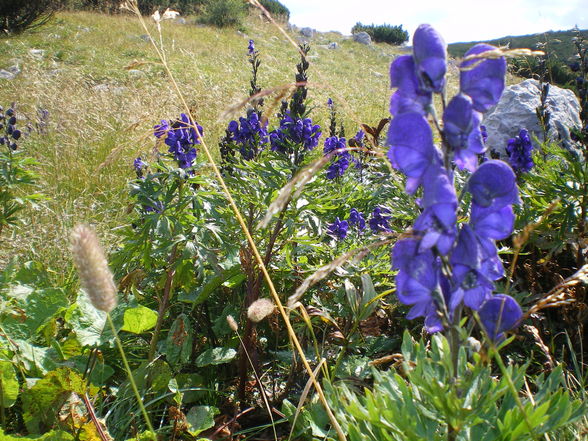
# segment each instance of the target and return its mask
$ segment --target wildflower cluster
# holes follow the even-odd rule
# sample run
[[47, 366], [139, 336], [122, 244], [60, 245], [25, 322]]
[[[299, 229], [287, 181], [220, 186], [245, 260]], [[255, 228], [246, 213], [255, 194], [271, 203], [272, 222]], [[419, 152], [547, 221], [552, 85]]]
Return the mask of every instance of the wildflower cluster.
[[293, 153], [293, 145], [302, 145], [304, 149], [310, 151], [317, 147], [322, 133], [319, 125], [313, 124], [311, 118], [294, 119], [291, 115], [291, 111], [286, 111], [286, 113], [280, 122], [279, 128], [271, 132], [269, 136], [271, 145], [271, 150], [286, 154]]
[[[420, 25], [413, 36], [413, 55], [399, 56], [391, 65], [391, 85], [397, 88], [391, 99], [390, 111], [393, 116], [388, 133], [389, 159], [394, 167], [407, 175], [406, 191], [411, 194], [422, 187], [421, 213], [414, 223], [412, 237], [397, 241], [392, 254], [393, 268], [398, 270], [396, 282], [399, 301], [412, 307], [406, 318], [425, 317], [425, 328], [430, 332], [437, 332], [459, 323], [463, 306], [477, 311], [489, 336], [494, 339], [502, 339], [503, 333], [516, 325], [523, 313], [515, 300], [505, 295], [493, 295], [494, 282], [505, 274], [494, 241], [507, 238], [513, 230], [514, 216], [512, 205], [519, 202], [514, 171], [505, 163], [493, 159], [478, 165], [478, 155], [485, 151], [480, 123], [483, 113], [498, 102], [505, 85], [506, 62], [504, 57], [485, 58], [483, 53], [497, 49], [487, 44], [479, 44], [468, 50], [460, 67], [460, 92], [445, 106], [442, 119], [441, 150], [433, 144], [433, 133], [426, 116], [433, 113], [432, 106], [433, 94], [442, 94], [446, 83], [446, 45], [441, 36], [429, 25]], [[457, 224], [459, 202], [454, 184], [454, 166], [472, 173], [465, 188], [472, 196], [468, 223]]]
[[360, 233], [366, 229], [368, 223], [372, 233], [377, 234], [391, 231], [389, 224], [391, 211], [387, 208], [378, 206], [373, 211], [370, 218], [367, 223], [362, 212], [359, 211], [355, 208], [351, 209], [348, 218], [345, 220], [341, 220], [337, 217], [335, 222], [329, 225], [328, 230], [328, 234], [340, 240], [346, 239], [349, 228], [352, 227]]
[[391, 219], [391, 217], [387, 215], [391, 214], [390, 210], [384, 207], [377, 206], [374, 210], [369, 220], [369, 224], [370, 228], [374, 234], [390, 232], [389, 222]]
[[511, 166], [516, 173], [522, 173], [530, 171], [534, 164], [532, 157], [532, 152], [534, 148], [531, 141], [529, 133], [526, 129], [521, 129], [519, 135], [514, 138], [509, 139], [506, 149], [506, 151], [509, 156], [509, 162]]
[[5, 111], [1, 105], [0, 108], [0, 145], [4, 145], [8, 146], [12, 150], [16, 150], [18, 147], [16, 141], [18, 141], [22, 135], [21, 131], [16, 128], [17, 120], [15, 110], [11, 107]]
[[251, 109], [248, 113], [247, 118], [240, 117], [239, 122], [235, 121], [230, 122], [227, 129], [227, 140], [239, 147], [239, 151], [243, 159], [248, 160], [255, 158], [269, 140], [267, 129], [267, 121], [263, 124], [256, 110]]
[[326, 178], [331, 180], [341, 176], [345, 173], [350, 164], [351, 156], [346, 145], [346, 140], [344, 137], [332, 136], [325, 140], [325, 142], [323, 151], [325, 155], [332, 155], [332, 161], [327, 170]]
[[[165, 144], [169, 147], [168, 151], [174, 155], [174, 159], [177, 161], [180, 168], [185, 169], [192, 167], [194, 161], [197, 155], [195, 145], [200, 144], [200, 139], [198, 135], [202, 136], [203, 130], [201, 126], [192, 121], [186, 114], [182, 113], [179, 120], [171, 121], [161, 120], [161, 124], [154, 126], [154, 135], [158, 138], [165, 136]], [[198, 133], [195, 131], [197, 127]]]

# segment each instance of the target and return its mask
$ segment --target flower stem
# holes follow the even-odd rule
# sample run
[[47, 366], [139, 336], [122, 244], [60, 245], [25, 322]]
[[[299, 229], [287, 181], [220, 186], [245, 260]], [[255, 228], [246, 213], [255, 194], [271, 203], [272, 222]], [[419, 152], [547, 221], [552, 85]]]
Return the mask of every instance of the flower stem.
[[133, 375], [131, 371], [121, 342], [109, 312], [107, 314], [107, 320], [109, 323], [115, 339], [115, 341], [120, 352], [122, 360], [130, 382], [132, 388], [139, 406], [143, 415], [148, 428], [151, 432], [155, 433], [148, 414], [145, 408], [141, 397], [138, 391]]

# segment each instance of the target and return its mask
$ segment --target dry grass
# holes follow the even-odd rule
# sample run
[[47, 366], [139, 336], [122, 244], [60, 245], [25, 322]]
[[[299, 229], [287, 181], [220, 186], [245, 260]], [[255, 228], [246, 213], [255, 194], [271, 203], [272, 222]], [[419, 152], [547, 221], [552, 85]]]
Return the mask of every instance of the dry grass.
[[[149, 42], [142, 38], [143, 30], [133, 16], [109, 16], [87, 13], [64, 13], [38, 31], [0, 41], [0, 69], [19, 64], [23, 72], [13, 81], [0, 80], [0, 104], [16, 103], [21, 114], [33, 119], [37, 108], [48, 109], [50, 116], [49, 132], [45, 135], [33, 135], [21, 144], [39, 162], [40, 190], [49, 198], [40, 209], [24, 213], [24, 224], [1, 238], [0, 264], [4, 265], [9, 257], [34, 258], [54, 268], [69, 266], [66, 250], [68, 232], [74, 224], [81, 222], [96, 224], [100, 233], [113, 247], [116, 243], [116, 228], [127, 223], [126, 211], [128, 204], [126, 182], [133, 177], [132, 161], [137, 155], [151, 152], [153, 147], [152, 126], [161, 119], [176, 117], [180, 111], [180, 104]], [[257, 16], [250, 16], [243, 32], [165, 22], [163, 28], [164, 43], [168, 59], [185, 95], [193, 107], [210, 146], [221, 137], [228, 121], [219, 119], [224, 111], [247, 95], [250, 67], [246, 62], [248, 38], [254, 39], [263, 59], [259, 81], [264, 88], [278, 87], [293, 81], [294, 66], [299, 61], [296, 51], [275, 28]], [[335, 33], [320, 34], [311, 41], [310, 102], [315, 107], [313, 118], [323, 125], [327, 119], [326, 99], [330, 96], [340, 103], [339, 112], [350, 135], [356, 132], [359, 122], [374, 123], [387, 114], [389, 96], [388, 65], [398, 49], [385, 45], [363, 46]], [[30, 49], [43, 49], [45, 56], [35, 58]], [[340, 45], [333, 51], [326, 47], [333, 40]], [[107, 159], [107, 166], [99, 167]], [[153, 35], [158, 38], [153, 24]]]

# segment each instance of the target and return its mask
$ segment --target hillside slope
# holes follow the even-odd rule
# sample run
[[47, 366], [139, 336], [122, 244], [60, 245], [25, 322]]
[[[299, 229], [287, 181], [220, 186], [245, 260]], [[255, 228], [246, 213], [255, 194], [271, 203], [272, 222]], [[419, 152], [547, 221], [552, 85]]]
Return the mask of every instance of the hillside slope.
[[[462, 57], [464, 54], [472, 45], [483, 42], [498, 46], [503, 46], [508, 45], [512, 48], [524, 48], [537, 49], [537, 43], [546, 43], [550, 54], [562, 61], [565, 62], [577, 52], [572, 40], [575, 35], [571, 29], [567, 31], [550, 31], [543, 33], [519, 36], [509, 36], [487, 41], [482, 41], [458, 43], [453, 43], [448, 46], [448, 50], [451, 56], [456, 57]], [[581, 34], [588, 40], [588, 30], [581, 30]]]
[[[21, 116], [34, 123], [38, 108], [49, 111], [48, 131], [41, 136], [33, 134], [21, 143], [28, 153], [38, 160], [39, 188], [49, 199], [34, 212], [29, 212], [24, 219], [26, 225], [0, 238], [0, 267], [13, 254], [53, 263], [52, 267], [67, 257], [62, 251], [67, 248], [67, 233], [74, 224], [81, 221], [97, 224], [104, 236], [114, 239], [111, 229], [125, 223], [128, 202], [126, 182], [134, 176], [132, 161], [139, 154], [148, 157], [153, 154], [154, 140], [151, 129], [159, 120], [177, 117], [182, 110], [182, 105], [143, 28], [135, 16], [111, 16], [88, 13], [62, 13], [44, 28], [18, 36], [0, 39], [0, 70], [16, 66], [22, 72], [13, 80], [0, 80], [0, 104], [5, 106], [15, 102]], [[254, 39], [262, 61], [258, 81], [264, 89], [278, 88], [293, 81], [298, 55], [296, 50], [277, 29], [256, 15], [248, 17], [243, 32], [164, 22], [161, 41], [153, 23], [146, 24], [158, 43], [162, 43], [170, 66], [210, 145], [214, 148], [232, 117], [222, 116], [228, 108], [247, 97], [250, 75], [247, 53], [248, 39]], [[360, 122], [374, 123], [388, 114], [389, 88], [388, 67], [397, 49], [388, 45], [363, 46], [336, 33], [318, 35], [311, 40], [309, 80], [311, 105], [315, 107], [312, 117], [321, 124], [326, 124], [328, 112], [325, 104], [329, 96], [333, 98], [349, 133], [355, 134]], [[329, 42], [338, 42], [338, 49], [328, 49]], [[277, 126], [276, 120], [270, 120], [270, 128]]]

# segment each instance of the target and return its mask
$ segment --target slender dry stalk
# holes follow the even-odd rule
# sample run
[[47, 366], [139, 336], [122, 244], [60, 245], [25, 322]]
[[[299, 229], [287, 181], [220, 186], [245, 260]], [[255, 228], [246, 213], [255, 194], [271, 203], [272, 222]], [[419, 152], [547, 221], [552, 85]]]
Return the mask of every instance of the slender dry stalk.
[[[247, 241], [253, 252], [256, 261], [265, 279], [271, 294], [285, 323], [288, 333], [317, 392], [331, 423], [338, 435], [339, 441], [346, 441], [346, 437], [328, 404], [322, 388], [315, 375], [307, 359], [290, 321], [288, 314], [281, 301], [261, 255], [241, 213], [235, 202], [213, 157], [198, 127], [194, 125], [194, 129], [203, 151], [210, 164], [228, 202], [230, 207], [246, 237]], [[190, 107], [187, 103], [164, 56], [151, 37], [150, 39], [152, 45], [163, 63], [164, 68], [177, 93], [178, 97], [191, 121], [195, 121]], [[132, 10], [137, 16], [145, 32], [150, 36], [149, 31], [139, 11], [136, 0], [127, 0], [124, 5]]]

